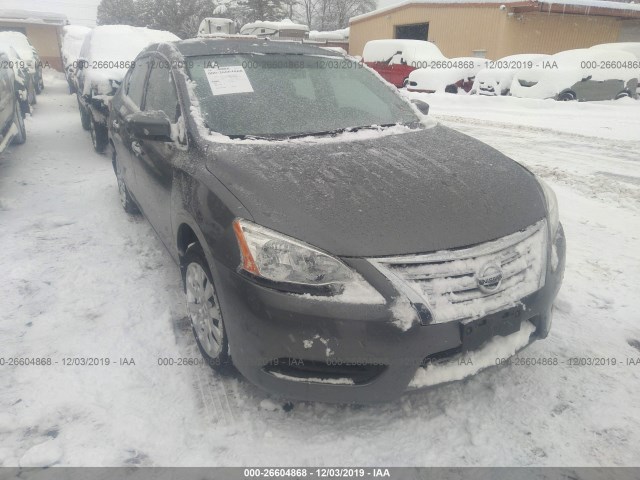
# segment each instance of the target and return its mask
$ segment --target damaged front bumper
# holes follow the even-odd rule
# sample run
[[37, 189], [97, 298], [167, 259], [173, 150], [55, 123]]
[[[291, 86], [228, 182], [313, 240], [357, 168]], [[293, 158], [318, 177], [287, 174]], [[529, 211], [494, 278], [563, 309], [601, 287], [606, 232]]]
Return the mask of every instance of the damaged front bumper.
[[[441, 371], [444, 364], [471, 355], [485, 359], [495, 357], [490, 364], [498, 364], [498, 357], [509, 356], [537, 339], [546, 337], [550, 331], [553, 303], [562, 282], [565, 259], [565, 239], [561, 225], [547, 256], [545, 281], [543, 287], [521, 299], [517, 304], [470, 321], [447, 321], [440, 323], [422, 324], [417, 321], [405, 329], [398, 326], [392, 307], [402, 293], [375, 266], [363, 259], [344, 259], [377, 289], [386, 300], [384, 304], [356, 304], [337, 301], [327, 298], [291, 294], [263, 287], [219, 264], [212, 269], [224, 317], [234, 364], [247, 379], [263, 389], [286, 398], [339, 403], [371, 403], [392, 401], [408, 390], [458, 379]], [[471, 375], [483, 367], [485, 362], [477, 362], [479, 368], [469, 370]], [[491, 350], [497, 340], [499, 349]]]

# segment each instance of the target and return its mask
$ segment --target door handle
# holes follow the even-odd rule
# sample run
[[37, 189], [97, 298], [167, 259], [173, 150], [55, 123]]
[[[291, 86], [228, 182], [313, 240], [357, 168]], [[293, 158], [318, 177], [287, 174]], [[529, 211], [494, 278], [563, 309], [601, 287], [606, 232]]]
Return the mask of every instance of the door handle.
[[132, 150], [136, 155], [141, 156], [144, 154], [141, 146], [139, 142], [137, 141], [133, 141], [131, 145]]

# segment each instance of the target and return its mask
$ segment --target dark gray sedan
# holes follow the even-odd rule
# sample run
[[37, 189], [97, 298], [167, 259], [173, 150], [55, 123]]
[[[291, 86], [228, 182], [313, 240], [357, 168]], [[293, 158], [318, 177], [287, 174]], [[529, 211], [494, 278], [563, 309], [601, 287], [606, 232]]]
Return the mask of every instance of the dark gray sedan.
[[441, 372], [462, 356], [497, 347], [508, 355], [550, 332], [552, 306], [564, 272], [565, 243], [554, 194], [522, 166], [483, 143], [431, 121], [417, 109], [363, 65], [327, 50], [299, 44], [252, 39], [196, 39], [151, 46], [141, 53], [113, 99], [108, 125], [121, 202], [128, 213], [143, 212], [182, 270], [189, 313], [197, 343], [206, 361], [217, 370], [232, 363], [248, 380], [267, 390], [290, 398], [357, 403], [389, 401], [412, 388], [456, 379]]

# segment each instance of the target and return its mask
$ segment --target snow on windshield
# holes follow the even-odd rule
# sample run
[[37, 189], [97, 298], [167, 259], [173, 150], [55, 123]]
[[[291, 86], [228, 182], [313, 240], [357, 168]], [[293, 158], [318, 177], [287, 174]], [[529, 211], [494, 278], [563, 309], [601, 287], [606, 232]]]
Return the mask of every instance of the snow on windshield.
[[358, 127], [413, 124], [419, 122], [419, 118], [405, 100], [394, 92], [359, 63], [342, 57], [270, 55], [224, 55], [192, 58], [189, 74], [194, 83], [194, 93], [198, 101], [203, 119], [210, 130], [227, 136], [287, 137], [309, 135]]

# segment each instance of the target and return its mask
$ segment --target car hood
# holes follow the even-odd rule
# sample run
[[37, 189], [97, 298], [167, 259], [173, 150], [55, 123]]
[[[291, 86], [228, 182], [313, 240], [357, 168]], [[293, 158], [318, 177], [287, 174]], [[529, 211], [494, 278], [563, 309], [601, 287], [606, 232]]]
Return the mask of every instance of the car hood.
[[544, 217], [546, 210], [543, 195], [533, 175], [519, 164], [487, 145], [457, 131], [439, 125], [432, 128], [360, 141], [295, 142], [274, 142], [270, 144], [215, 144], [208, 147], [207, 166], [246, 207], [256, 223], [304, 241], [339, 256], [382, 256], [428, 252], [472, 245], [505, 236], [525, 228]]

